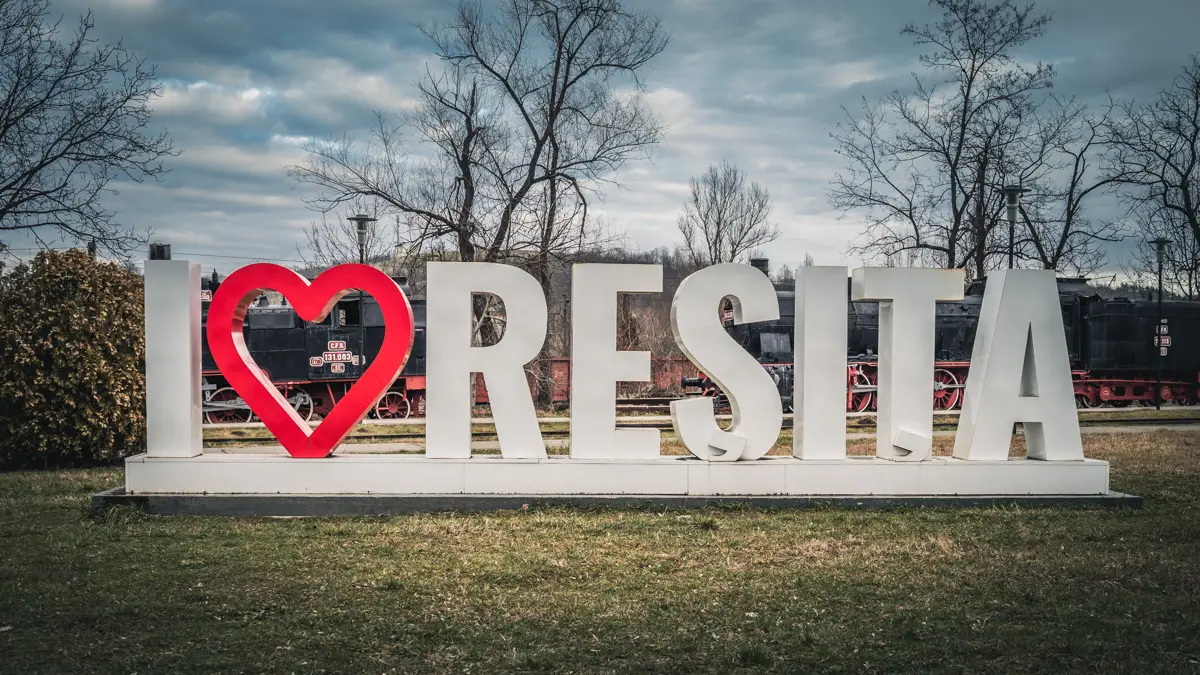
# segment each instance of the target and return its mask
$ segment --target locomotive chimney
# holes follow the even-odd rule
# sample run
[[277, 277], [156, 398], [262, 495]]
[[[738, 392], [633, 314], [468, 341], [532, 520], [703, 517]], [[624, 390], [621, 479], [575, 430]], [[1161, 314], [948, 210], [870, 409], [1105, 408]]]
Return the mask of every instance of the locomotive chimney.
[[765, 275], [769, 276], [769, 259], [764, 257], [756, 257], [750, 258], [749, 262], [751, 266], [761, 271]]

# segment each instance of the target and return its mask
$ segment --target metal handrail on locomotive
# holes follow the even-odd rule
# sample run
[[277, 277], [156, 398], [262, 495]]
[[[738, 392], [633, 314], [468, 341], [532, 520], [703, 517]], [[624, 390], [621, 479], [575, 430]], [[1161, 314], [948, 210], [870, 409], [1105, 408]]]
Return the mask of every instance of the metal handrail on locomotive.
[[[247, 310], [243, 332], [248, 349], [255, 361], [304, 420], [327, 414], [346, 393], [377, 355], [383, 340], [384, 319], [377, 303], [370, 295], [354, 291], [340, 299], [328, 316], [319, 323], [302, 321], [285, 299], [274, 305], [264, 295]], [[381, 397], [370, 414], [378, 419], [400, 418], [424, 414], [426, 313], [424, 300], [410, 300], [413, 312], [415, 337], [410, 357], [399, 377]], [[207, 423], [249, 422], [254, 420], [253, 413], [218, 370], [209, 350], [206, 331], [202, 331], [203, 415]], [[201, 290], [202, 321], [206, 327], [209, 302], [220, 283], [215, 270], [212, 277], [202, 279]], [[403, 277], [395, 277], [396, 281], [411, 299], [411, 293]]]
[[[1076, 399], [1078, 407], [1154, 405], [1159, 362], [1161, 357], [1161, 401], [1190, 406], [1196, 404], [1200, 379], [1200, 352], [1193, 345], [1200, 343], [1200, 301], [1163, 301], [1160, 322], [1157, 304], [1154, 300], [1106, 299], [1083, 278], [1059, 278], [1058, 287]], [[930, 387], [934, 410], [961, 409], [986, 279], [971, 283], [962, 301], [937, 302], [934, 377]], [[778, 386], [785, 410], [792, 411], [793, 357], [792, 339], [795, 317], [795, 294], [791, 291], [778, 291], [780, 320], [734, 326], [731, 312], [723, 308], [726, 330], [771, 373]], [[866, 412], [876, 410], [878, 323], [878, 303], [848, 301], [847, 412]], [[728, 408], [721, 392], [704, 376], [682, 380], [684, 388], [715, 397], [718, 408]]]

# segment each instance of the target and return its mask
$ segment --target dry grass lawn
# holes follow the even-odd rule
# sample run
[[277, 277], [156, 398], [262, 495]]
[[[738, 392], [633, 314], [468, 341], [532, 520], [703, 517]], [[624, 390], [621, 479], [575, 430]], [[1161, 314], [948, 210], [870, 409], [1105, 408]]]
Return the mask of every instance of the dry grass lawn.
[[525, 512], [348, 519], [154, 518], [122, 508], [91, 516], [84, 509], [89, 494], [122, 482], [119, 469], [0, 474], [0, 671], [16, 673], [682, 673], [1196, 673], [1200, 662], [1200, 432], [1086, 436], [1088, 455], [1112, 461], [1112, 487], [1144, 496], [1144, 509], [1084, 510], [1041, 508], [765, 511], [746, 507], [687, 511], [532, 508]]

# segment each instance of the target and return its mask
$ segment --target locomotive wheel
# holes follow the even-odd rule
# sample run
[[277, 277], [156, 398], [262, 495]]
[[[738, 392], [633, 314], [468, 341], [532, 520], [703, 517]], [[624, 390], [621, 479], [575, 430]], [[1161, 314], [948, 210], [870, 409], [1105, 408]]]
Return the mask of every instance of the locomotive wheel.
[[1076, 400], [1078, 408], [1090, 408], [1094, 407], [1091, 398], [1086, 394], [1076, 394]]
[[944, 369], [937, 369], [934, 373], [933, 409], [938, 410], [951, 410], [957, 405], [961, 395], [961, 389], [957, 388], [958, 380], [952, 372]]
[[244, 423], [253, 420], [253, 414], [231, 387], [225, 387], [215, 391], [206, 403], [215, 404], [231, 404], [238, 401], [243, 407], [239, 408], [216, 408], [205, 413], [205, 419], [209, 424], [224, 423]]
[[306, 422], [311, 420], [314, 410], [313, 400], [310, 394], [306, 391], [302, 389], [297, 389], [294, 398], [294, 408], [300, 417]]
[[[870, 408], [873, 401], [874, 392], [870, 391], [851, 392], [851, 412], [865, 412]], [[860, 371], [855, 374], [854, 386], [870, 386], [872, 383], [868, 377]]]
[[411, 407], [409, 402], [402, 392], [389, 391], [380, 399], [375, 408], [376, 417], [379, 419], [405, 419], [409, 417], [411, 413]]

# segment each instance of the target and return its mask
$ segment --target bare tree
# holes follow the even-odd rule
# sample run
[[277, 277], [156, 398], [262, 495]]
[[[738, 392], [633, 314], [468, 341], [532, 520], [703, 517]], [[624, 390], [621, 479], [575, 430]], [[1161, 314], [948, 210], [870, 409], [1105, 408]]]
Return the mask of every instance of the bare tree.
[[[305, 234], [305, 248], [299, 251], [302, 258], [310, 268], [322, 269], [345, 263], [359, 262], [360, 253], [356, 226], [347, 219], [351, 214], [374, 213], [377, 209], [359, 209], [351, 208], [341, 217], [328, 213], [321, 213], [321, 222], [313, 224]], [[409, 270], [424, 258], [423, 251], [399, 245], [399, 232], [404, 228], [401, 219], [396, 215], [389, 223], [387, 219], [376, 221], [367, 228], [362, 253], [366, 263], [374, 266], [391, 275], [409, 276]]]
[[[599, 243], [601, 236], [588, 217], [589, 197], [629, 161], [642, 158], [661, 136], [662, 126], [638, 96], [617, 96], [613, 87], [622, 76], [639, 92], [643, 87], [637, 71], [666, 48], [667, 38], [656, 17], [626, 10], [619, 0], [509, 0], [492, 19], [476, 3], [461, 3], [456, 21], [430, 33], [442, 58], [487, 81], [505, 102], [512, 119], [512, 135], [520, 139], [506, 158], [495, 154], [484, 167], [499, 190], [499, 216], [490, 251], [503, 248], [523, 259], [549, 298], [553, 265], [563, 257]], [[544, 348], [539, 363], [539, 379], [551, 380], [549, 354]], [[551, 387], [540, 388], [542, 403], [549, 403]], [[525, 228], [519, 220], [528, 214]]]
[[1200, 244], [1186, 218], [1175, 212], [1135, 212], [1131, 214], [1135, 229], [1141, 236], [1129, 260], [1121, 268], [1134, 285], [1148, 289], [1150, 298], [1157, 292], [1157, 251], [1151, 240], [1160, 238], [1169, 241], [1164, 250], [1163, 279], [1164, 297], [1176, 297], [1188, 300], [1200, 300]]
[[1114, 191], [1117, 177], [1105, 169], [1113, 105], [1096, 115], [1074, 99], [1052, 98], [1037, 110], [1038, 116], [1030, 121], [1031, 130], [1006, 149], [989, 185], [993, 198], [992, 217], [998, 220], [1005, 209], [1003, 192], [1006, 185], [1022, 185], [1030, 192], [1023, 196], [1019, 219], [1022, 225], [1015, 242], [1015, 254], [1047, 269], [1087, 274], [1101, 267], [1106, 258], [1105, 244], [1120, 241], [1126, 231], [1116, 220], [1092, 218], [1085, 207], [1093, 195]]
[[115, 193], [112, 182], [121, 178], [139, 182], [147, 178], [158, 178], [166, 171], [161, 160], [174, 152], [167, 133], [151, 133], [149, 101], [161, 92], [152, 67], [120, 45], [98, 45], [90, 35], [94, 25], [90, 12], [81, 18], [72, 35], [64, 36], [50, 14], [48, 0], [0, 0], [0, 173], [0, 232], [28, 232], [41, 244], [54, 235], [77, 243], [95, 241], [98, 247], [116, 254], [124, 254], [147, 239], [116, 221], [114, 212], [105, 209], [100, 200], [105, 193]]
[[[791, 290], [795, 284], [796, 270], [786, 264], [782, 264], [771, 277], [776, 287], [785, 290]], [[816, 265], [813, 257], [810, 253], [805, 253], [800, 267], [810, 267]]]
[[[396, 246], [418, 260], [433, 251], [444, 253], [439, 258], [466, 261], [496, 261], [506, 240], [493, 238], [497, 197], [490, 164], [505, 156], [512, 139], [496, 107], [489, 89], [462, 67], [451, 67], [439, 74], [428, 70], [418, 86], [420, 95], [416, 109], [397, 118], [379, 111], [367, 142], [361, 150], [351, 138], [310, 141], [305, 147], [308, 156], [304, 164], [287, 167], [286, 173], [297, 181], [318, 187], [318, 192], [307, 203], [322, 214], [345, 205], [367, 202], [377, 205], [381, 214], [394, 214], [402, 220], [396, 232]], [[485, 344], [493, 343], [500, 335], [486, 296], [478, 296], [474, 302], [477, 327]], [[434, 152], [423, 156], [408, 153], [404, 134], [408, 131]]]
[[996, 196], [988, 185], [1008, 149], [1026, 133], [1037, 106], [1035, 94], [1051, 86], [1052, 68], [1039, 63], [1028, 68], [1013, 56], [1016, 48], [1040, 36], [1051, 17], [1006, 0], [991, 5], [985, 0], [931, 0], [943, 15], [934, 25], [909, 25], [901, 32], [926, 50], [919, 58], [927, 73], [915, 76], [913, 93], [892, 92], [876, 105], [865, 101], [857, 118], [849, 112], [833, 136], [848, 167], [833, 178], [829, 201], [839, 210], [864, 214], [867, 226], [855, 253], [879, 256], [890, 261], [913, 254], [918, 262], [946, 267], [971, 266], [975, 275], [985, 274], [989, 264], [1006, 250], [1007, 238], [1000, 242], [995, 229], [1000, 222]]
[[[514, 141], [505, 157], [495, 152], [481, 165], [498, 188], [498, 218], [489, 253], [493, 260], [508, 243], [519, 250], [531, 248], [544, 268], [553, 250], [578, 250], [577, 223], [586, 227], [587, 196], [631, 160], [642, 158], [661, 136], [662, 126], [638, 96], [618, 96], [613, 89], [622, 76], [639, 92], [643, 86], [637, 71], [665, 49], [667, 38], [656, 17], [626, 10], [619, 0], [508, 0], [495, 15], [487, 15], [477, 2], [461, 2], [455, 21], [428, 32], [442, 59], [465, 70], [486, 83], [504, 103]], [[533, 214], [533, 237], [514, 231], [522, 211]], [[543, 189], [543, 209], [529, 209], [528, 201]], [[560, 213], [565, 196], [574, 201], [571, 215]]]
[[[618, 0], [509, 0], [492, 13], [475, 3], [462, 1], [452, 22], [426, 30], [446, 69], [423, 78], [419, 110], [395, 123], [383, 114], [365, 151], [359, 152], [350, 140], [310, 144], [307, 164], [288, 168], [293, 178], [318, 186], [322, 192], [311, 204], [323, 210], [363, 197], [378, 198], [387, 210], [402, 214], [410, 229], [401, 234], [402, 243], [452, 241], [459, 260], [521, 263], [536, 274], [548, 294], [552, 261], [598, 239], [587, 205], [627, 162], [643, 157], [661, 136], [662, 126], [642, 101], [638, 70], [664, 49], [667, 39], [655, 17], [626, 10]], [[431, 159], [416, 159], [407, 152], [401, 138], [406, 127], [437, 151]], [[633, 93], [616, 91], [622, 81], [632, 84]]]
[[[1157, 99], [1143, 105], [1127, 102], [1120, 104], [1125, 117], [1112, 125], [1111, 142], [1115, 150], [1112, 169], [1113, 178], [1127, 188], [1122, 197], [1145, 238], [1164, 237], [1170, 240], [1164, 266], [1164, 285], [1190, 299], [1197, 297], [1197, 272], [1200, 267], [1200, 138], [1200, 55], [1193, 55], [1182, 71]], [[1153, 248], [1143, 243], [1135, 272], [1145, 277], [1155, 273]]]
[[677, 222], [683, 238], [683, 249], [691, 263], [697, 268], [720, 263], [738, 262], [756, 248], [771, 242], [781, 236], [777, 226], [768, 221], [772, 205], [769, 191], [757, 182], [747, 182], [745, 174], [737, 167], [723, 160], [717, 165], [712, 165], [701, 177], [690, 179], [691, 194]]
[[[489, 101], [479, 82], [458, 68], [446, 73], [428, 73], [419, 84], [420, 98], [416, 110], [398, 119], [379, 111], [367, 142], [362, 149], [350, 138], [309, 141], [305, 146], [308, 156], [304, 164], [286, 167], [287, 174], [299, 182], [316, 186], [319, 192], [306, 203], [322, 213], [365, 202], [378, 204], [381, 214], [392, 213], [399, 215], [406, 226], [400, 234], [400, 242], [416, 247], [449, 239], [460, 260], [469, 261], [489, 257], [481, 252], [492, 238], [483, 229], [488, 221], [487, 203], [480, 199], [480, 165], [507, 141], [503, 126], [486, 115]], [[408, 153], [404, 135], [408, 130], [434, 149], [433, 157], [413, 157]]]

